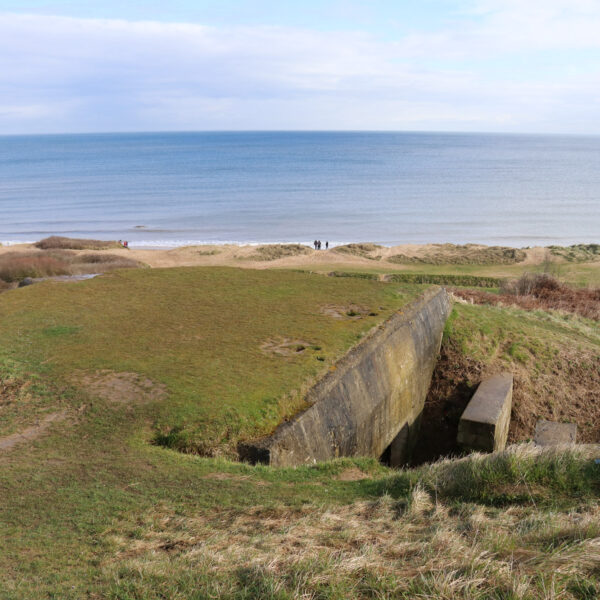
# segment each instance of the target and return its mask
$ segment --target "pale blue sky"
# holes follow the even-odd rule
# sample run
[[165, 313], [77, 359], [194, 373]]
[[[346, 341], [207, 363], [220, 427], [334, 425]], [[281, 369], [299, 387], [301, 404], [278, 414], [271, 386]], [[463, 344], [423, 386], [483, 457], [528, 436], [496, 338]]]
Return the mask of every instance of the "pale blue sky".
[[226, 0], [117, 1], [113, 0], [0, 0], [0, 133], [245, 129], [335, 129], [552, 132], [600, 134], [600, 2], [596, 0], [305, 0], [301, 2]]

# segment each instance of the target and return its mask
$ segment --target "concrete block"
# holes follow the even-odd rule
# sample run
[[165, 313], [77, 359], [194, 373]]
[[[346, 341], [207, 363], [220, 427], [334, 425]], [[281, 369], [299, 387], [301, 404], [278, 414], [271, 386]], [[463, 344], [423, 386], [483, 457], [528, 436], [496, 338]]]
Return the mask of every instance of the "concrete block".
[[543, 420], [539, 420], [536, 425], [534, 441], [537, 445], [544, 446], [567, 444], [571, 444], [576, 442], [577, 428], [577, 424], [567, 423], [560, 423]]
[[466, 449], [490, 452], [500, 451], [505, 448], [509, 429], [512, 402], [513, 376], [509, 373], [502, 373], [483, 380], [462, 415], [459, 424], [457, 441], [459, 445]]

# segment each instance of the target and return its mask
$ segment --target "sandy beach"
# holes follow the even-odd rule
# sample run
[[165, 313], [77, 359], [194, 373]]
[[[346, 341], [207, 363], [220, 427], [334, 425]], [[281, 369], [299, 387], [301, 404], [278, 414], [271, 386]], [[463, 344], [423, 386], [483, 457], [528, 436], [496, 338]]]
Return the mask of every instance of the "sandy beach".
[[[465, 248], [484, 251], [494, 247], [472, 244], [465, 246], [458, 246], [451, 244], [409, 244], [387, 247], [364, 243], [350, 246], [373, 246], [371, 250], [343, 251], [340, 247], [327, 250], [316, 250], [303, 246], [304, 251], [291, 255], [278, 257], [276, 249], [295, 245], [217, 245], [187, 246], [169, 249], [141, 248], [114, 248], [102, 251], [139, 261], [153, 268], [163, 268], [187, 266], [232, 266], [257, 269], [276, 268], [313, 268], [317, 270], [333, 267], [376, 267], [383, 270], [391, 269], [396, 270], [420, 264], [480, 264], [484, 266], [495, 266], [493, 259], [480, 263], [473, 261], [458, 262], [453, 258]], [[550, 255], [548, 248], [540, 247], [523, 249], [525, 255], [523, 260], [511, 261], [514, 265], [539, 265], [549, 259], [563, 263], [559, 258]], [[0, 255], [17, 252], [40, 252], [34, 244], [15, 244], [0, 247]], [[403, 256], [415, 259], [412, 263], [403, 264], [389, 259], [398, 256]], [[274, 248], [273, 256], [262, 256], [256, 251], [262, 248]], [[76, 253], [89, 253], [89, 250], [70, 250]], [[436, 258], [435, 262], [429, 260], [433, 254]], [[448, 257], [447, 262], [443, 260], [444, 256]]]

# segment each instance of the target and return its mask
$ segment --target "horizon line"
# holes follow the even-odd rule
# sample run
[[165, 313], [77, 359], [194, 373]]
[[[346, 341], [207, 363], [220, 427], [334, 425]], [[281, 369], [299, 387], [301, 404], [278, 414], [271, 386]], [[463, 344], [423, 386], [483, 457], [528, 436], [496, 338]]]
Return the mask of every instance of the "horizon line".
[[64, 132], [0, 133], [0, 138], [14, 137], [71, 136], [116, 135], [196, 134], [210, 134], [273, 133], [324, 133], [333, 134], [337, 133], [394, 134], [419, 134], [460, 135], [536, 136], [557, 137], [600, 137], [600, 133], [545, 132], [525, 131], [487, 131], [433, 130], [420, 129], [416, 130], [406, 129], [180, 129], [166, 129], [160, 130], [88, 131]]

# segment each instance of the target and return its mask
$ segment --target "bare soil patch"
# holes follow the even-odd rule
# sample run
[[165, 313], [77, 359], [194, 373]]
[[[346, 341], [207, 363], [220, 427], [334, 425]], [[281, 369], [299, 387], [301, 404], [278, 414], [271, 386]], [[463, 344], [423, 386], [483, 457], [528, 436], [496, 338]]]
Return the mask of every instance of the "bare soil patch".
[[0, 450], [7, 450], [18, 444], [33, 440], [39, 437], [52, 423], [62, 421], [66, 416], [66, 411], [63, 411], [50, 414], [41, 419], [38, 423], [27, 428], [19, 432], [0, 438]]
[[367, 316], [376, 316], [377, 313], [366, 307], [353, 304], [344, 306], [336, 305], [326, 305], [320, 308], [320, 312], [335, 319], [346, 319], [355, 320], [363, 318]]
[[265, 353], [280, 356], [293, 356], [302, 353], [311, 346], [311, 343], [303, 340], [282, 337], [280, 338], [272, 338], [267, 340], [260, 345], [260, 349]]
[[370, 476], [362, 471], [356, 467], [352, 467], [345, 470], [334, 478], [337, 480], [342, 481], [358, 481], [371, 478]]
[[93, 373], [79, 373], [76, 377], [76, 384], [84, 389], [91, 395], [113, 403], [132, 405], [145, 404], [164, 399], [167, 395], [167, 387], [163, 384], [157, 383], [148, 378], [136, 373], [128, 372], [116, 372], [108, 370], [101, 370]]
[[[597, 355], [564, 347], [555, 357], [550, 367], [541, 373], [521, 365], [514, 365], [513, 370], [514, 379], [513, 402], [509, 435], [509, 444], [533, 439], [538, 419], [576, 423], [578, 427], [578, 443], [599, 443], [600, 438], [600, 359]], [[456, 442], [459, 419], [482, 379], [507, 368], [499, 358], [488, 363], [479, 362], [466, 355], [451, 344], [444, 344], [433, 375], [432, 381], [425, 403], [418, 442], [413, 457], [413, 464], [419, 464], [447, 456], [461, 454]]]

